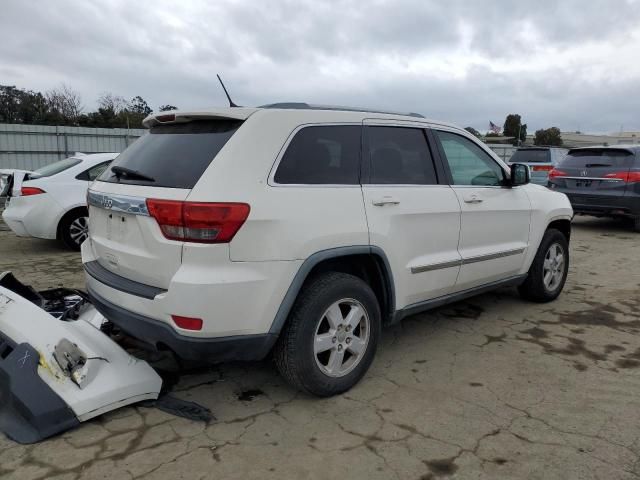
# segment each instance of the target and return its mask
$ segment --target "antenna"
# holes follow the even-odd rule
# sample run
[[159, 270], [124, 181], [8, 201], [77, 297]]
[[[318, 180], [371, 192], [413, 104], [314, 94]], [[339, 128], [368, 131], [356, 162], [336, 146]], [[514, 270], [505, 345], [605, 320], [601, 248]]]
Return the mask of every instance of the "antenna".
[[232, 107], [240, 107], [234, 103], [231, 98], [219, 74], [217, 74], [217, 77], [220, 83], [229, 102], [229, 106]]

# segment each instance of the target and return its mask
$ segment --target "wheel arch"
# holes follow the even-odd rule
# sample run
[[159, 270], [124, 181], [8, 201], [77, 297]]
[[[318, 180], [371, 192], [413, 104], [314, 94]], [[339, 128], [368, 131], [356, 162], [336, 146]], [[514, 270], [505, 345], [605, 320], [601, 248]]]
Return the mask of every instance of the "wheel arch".
[[58, 221], [56, 229], [56, 237], [59, 241], [61, 238], [61, 227], [66, 219], [78, 213], [86, 213], [86, 216], [88, 216], [88, 208], [83, 205], [79, 205], [81, 206], [76, 206], [70, 209], [63, 214]]
[[547, 230], [551, 229], [555, 229], [559, 231], [564, 235], [568, 242], [570, 242], [571, 234], [571, 220], [567, 219], [555, 219], [550, 222], [547, 226]]
[[395, 289], [392, 273], [389, 262], [383, 250], [374, 246], [364, 245], [362, 246], [350, 246], [334, 248], [317, 252], [307, 258], [299, 268], [284, 297], [273, 321], [269, 333], [275, 335], [279, 335], [300, 292], [308, 279], [318, 274], [329, 271], [337, 271], [354, 275], [362, 279], [370, 285], [379, 300], [384, 323], [388, 323], [392, 318], [395, 311]]

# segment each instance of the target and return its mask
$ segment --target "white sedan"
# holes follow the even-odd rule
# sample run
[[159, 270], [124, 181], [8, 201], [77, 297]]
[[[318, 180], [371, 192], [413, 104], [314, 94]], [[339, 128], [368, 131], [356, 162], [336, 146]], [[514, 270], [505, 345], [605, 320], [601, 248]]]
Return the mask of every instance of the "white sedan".
[[7, 195], [7, 202], [2, 216], [4, 221], [17, 236], [62, 240], [67, 247], [78, 251], [81, 244], [87, 237], [88, 231], [86, 196], [89, 184], [104, 171], [118, 153], [102, 153], [100, 154], [78, 155], [64, 159], [29, 173], [17, 172], [10, 177]]

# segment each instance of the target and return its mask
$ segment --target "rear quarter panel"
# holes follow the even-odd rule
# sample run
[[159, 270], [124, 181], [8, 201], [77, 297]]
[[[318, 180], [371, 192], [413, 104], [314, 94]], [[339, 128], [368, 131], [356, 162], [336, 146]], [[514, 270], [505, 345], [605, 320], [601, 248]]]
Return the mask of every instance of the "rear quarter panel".
[[230, 244], [230, 258], [234, 261], [280, 261], [305, 259], [317, 251], [343, 246], [369, 244], [368, 230], [360, 186], [282, 185], [270, 184], [269, 177], [275, 163], [283, 153], [294, 131], [302, 125], [362, 123], [347, 117], [337, 123], [332, 112], [304, 112], [292, 111], [260, 111], [251, 116], [224, 147], [200, 179], [188, 197], [189, 201], [245, 202], [251, 206], [249, 217]]

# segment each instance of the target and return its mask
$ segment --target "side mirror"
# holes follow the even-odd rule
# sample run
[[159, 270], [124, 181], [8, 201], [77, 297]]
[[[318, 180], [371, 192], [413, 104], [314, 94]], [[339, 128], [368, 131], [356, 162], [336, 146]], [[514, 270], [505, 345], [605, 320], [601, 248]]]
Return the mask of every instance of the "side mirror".
[[514, 163], [510, 165], [510, 186], [512, 187], [516, 186], [523, 185], [530, 183], [531, 175], [529, 166], [525, 164]]

